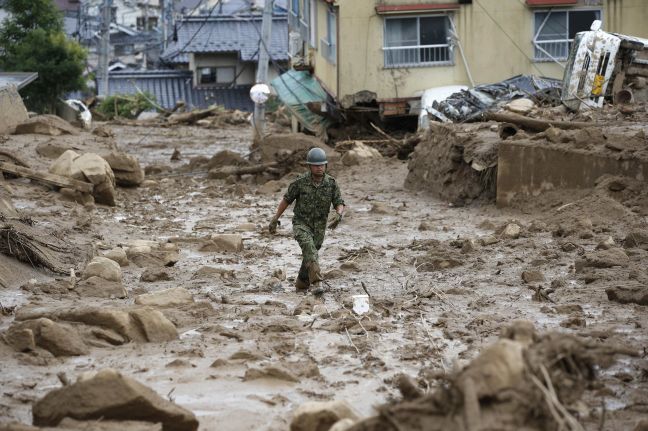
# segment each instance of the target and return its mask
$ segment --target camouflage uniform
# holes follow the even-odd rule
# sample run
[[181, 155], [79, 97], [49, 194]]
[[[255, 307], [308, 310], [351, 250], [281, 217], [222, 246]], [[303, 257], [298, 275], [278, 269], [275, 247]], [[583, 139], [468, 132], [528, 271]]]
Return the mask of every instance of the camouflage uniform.
[[309, 280], [307, 265], [310, 262], [318, 262], [318, 251], [321, 247], [324, 239], [327, 219], [331, 206], [335, 208], [344, 204], [339, 187], [334, 178], [326, 173], [320, 184], [315, 185], [312, 180], [311, 173], [307, 172], [290, 184], [284, 198], [289, 205], [296, 200], [293, 221], [293, 233], [302, 250], [302, 263], [298, 277], [305, 282]]

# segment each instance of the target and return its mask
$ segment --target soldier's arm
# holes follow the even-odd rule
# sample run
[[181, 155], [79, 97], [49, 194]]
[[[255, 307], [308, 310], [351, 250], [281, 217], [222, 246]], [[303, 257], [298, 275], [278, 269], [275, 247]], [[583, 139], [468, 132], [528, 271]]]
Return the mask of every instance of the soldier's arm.
[[336, 182], [332, 203], [335, 209], [338, 214], [343, 214], [345, 207], [345, 203], [341, 195], [341, 192], [339, 187]]
[[277, 220], [279, 219], [288, 207], [289, 205], [285, 198], [282, 198], [277, 209], [276, 214], [274, 218]]

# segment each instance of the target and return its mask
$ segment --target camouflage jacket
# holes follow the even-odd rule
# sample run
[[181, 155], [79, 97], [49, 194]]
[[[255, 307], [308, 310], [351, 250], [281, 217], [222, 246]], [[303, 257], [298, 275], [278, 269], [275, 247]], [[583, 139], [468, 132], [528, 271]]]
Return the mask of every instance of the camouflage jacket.
[[296, 200], [294, 211], [293, 225], [304, 225], [316, 232], [325, 229], [327, 219], [331, 206], [336, 207], [344, 204], [339, 187], [334, 178], [326, 174], [319, 185], [314, 185], [309, 171], [290, 184], [284, 198], [289, 204]]

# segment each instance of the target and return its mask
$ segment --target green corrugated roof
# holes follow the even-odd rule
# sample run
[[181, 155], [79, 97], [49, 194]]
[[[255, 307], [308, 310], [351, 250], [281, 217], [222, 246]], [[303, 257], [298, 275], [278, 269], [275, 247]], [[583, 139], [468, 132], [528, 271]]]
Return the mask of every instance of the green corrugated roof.
[[322, 87], [312, 75], [305, 71], [290, 70], [276, 78], [270, 83], [281, 100], [304, 127], [318, 135], [322, 135], [331, 123], [329, 119], [316, 114], [310, 111], [306, 105], [307, 103], [312, 102], [326, 103], [327, 99], [327, 94]]

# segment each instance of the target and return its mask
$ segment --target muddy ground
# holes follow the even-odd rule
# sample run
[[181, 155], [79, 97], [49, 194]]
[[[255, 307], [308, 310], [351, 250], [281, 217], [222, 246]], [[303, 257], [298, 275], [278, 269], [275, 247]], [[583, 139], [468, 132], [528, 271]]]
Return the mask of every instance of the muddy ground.
[[[373, 415], [374, 407], [399, 396], [391, 379], [400, 372], [414, 376], [425, 390], [436, 386], [428, 371], [458, 369], [497, 337], [501, 328], [514, 319], [529, 319], [540, 330], [557, 330], [622, 344], [643, 352], [644, 357], [624, 358], [602, 373], [582, 403], [579, 416], [587, 429], [632, 429], [639, 418], [648, 414], [648, 392], [646, 356], [648, 315], [644, 306], [609, 301], [604, 289], [625, 279], [647, 283], [648, 251], [628, 249], [628, 265], [576, 273], [574, 263], [610, 237], [620, 247], [629, 231], [646, 228], [646, 217], [623, 208], [608, 216], [604, 211], [616, 202], [593, 192], [563, 194], [545, 202], [504, 210], [487, 203], [457, 208], [424, 192], [404, 188], [408, 162], [393, 158], [353, 167], [332, 167], [349, 209], [340, 229], [328, 233], [320, 259], [330, 287], [322, 300], [296, 293], [293, 285], [300, 259], [299, 248], [291, 236], [289, 211], [275, 237], [266, 233], [266, 227], [283, 193], [244, 177], [237, 182], [208, 179], [204, 171], [181, 169], [194, 156], [211, 156], [224, 148], [247, 155], [252, 131], [244, 126], [211, 130], [188, 126], [171, 128], [109, 125], [115, 138], [101, 138], [87, 133], [69, 137], [26, 135], [8, 137], [3, 145], [37, 168], [46, 168], [52, 160], [37, 154], [36, 147], [44, 143], [98, 152], [115, 146], [137, 157], [143, 166], [166, 165], [172, 169], [146, 176], [156, 182], [135, 189], [118, 188], [118, 206], [88, 208], [63, 200], [58, 192], [26, 180], [8, 180], [2, 184], [16, 207], [42, 228], [56, 231], [67, 240], [99, 253], [133, 240], [173, 241], [180, 249], [180, 260], [167, 270], [171, 280], [140, 282], [144, 269], [132, 264], [122, 268], [129, 299], [78, 298], [63, 294], [32, 293], [18, 287], [0, 289], [0, 301], [6, 310], [32, 305], [130, 305], [136, 295], [172, 287], [183, 287], [192, 292], [197, 303], [162, 310], [179, 329], [180, 339], [165, 343], [129, 344], [107, 348], [92, 348], [89, 355], [33, 361], [0, 342], [0, 418], [31, 423], [31, 404], [59, 385], [60, 371], [73, 378], [83, 372], [110, 367], [136, 379], [194, 412], [199, 417], [201, 430], [287, 429], [294, 409], [307, 400], [345, 399], [363, 416]], [[205, 237], [215, 233], [236, 233], [245, 222], [243, 252], [220, 253], [199, 251]], [[372, 296], [370, 314], [360, 317], [350, 315], [350, 296], [363, 293], [362, 282]], [[255, 378], [250, 369], [262, 369], [269, 364], [290, 371], [290, 376]], [[519, 235], [501, 236], [501, 228], [512, 222], [522, 227]], [[11, 311], [0, 316], [0, 331], [5, 329], [15, 320]], [[31, 275], [48, 282], [53, 276], [42, 271]], [[176, 147], [182, 159], [169, 161]], [[538, 271], [531, 277], [522, 278], [523, 271]]]

